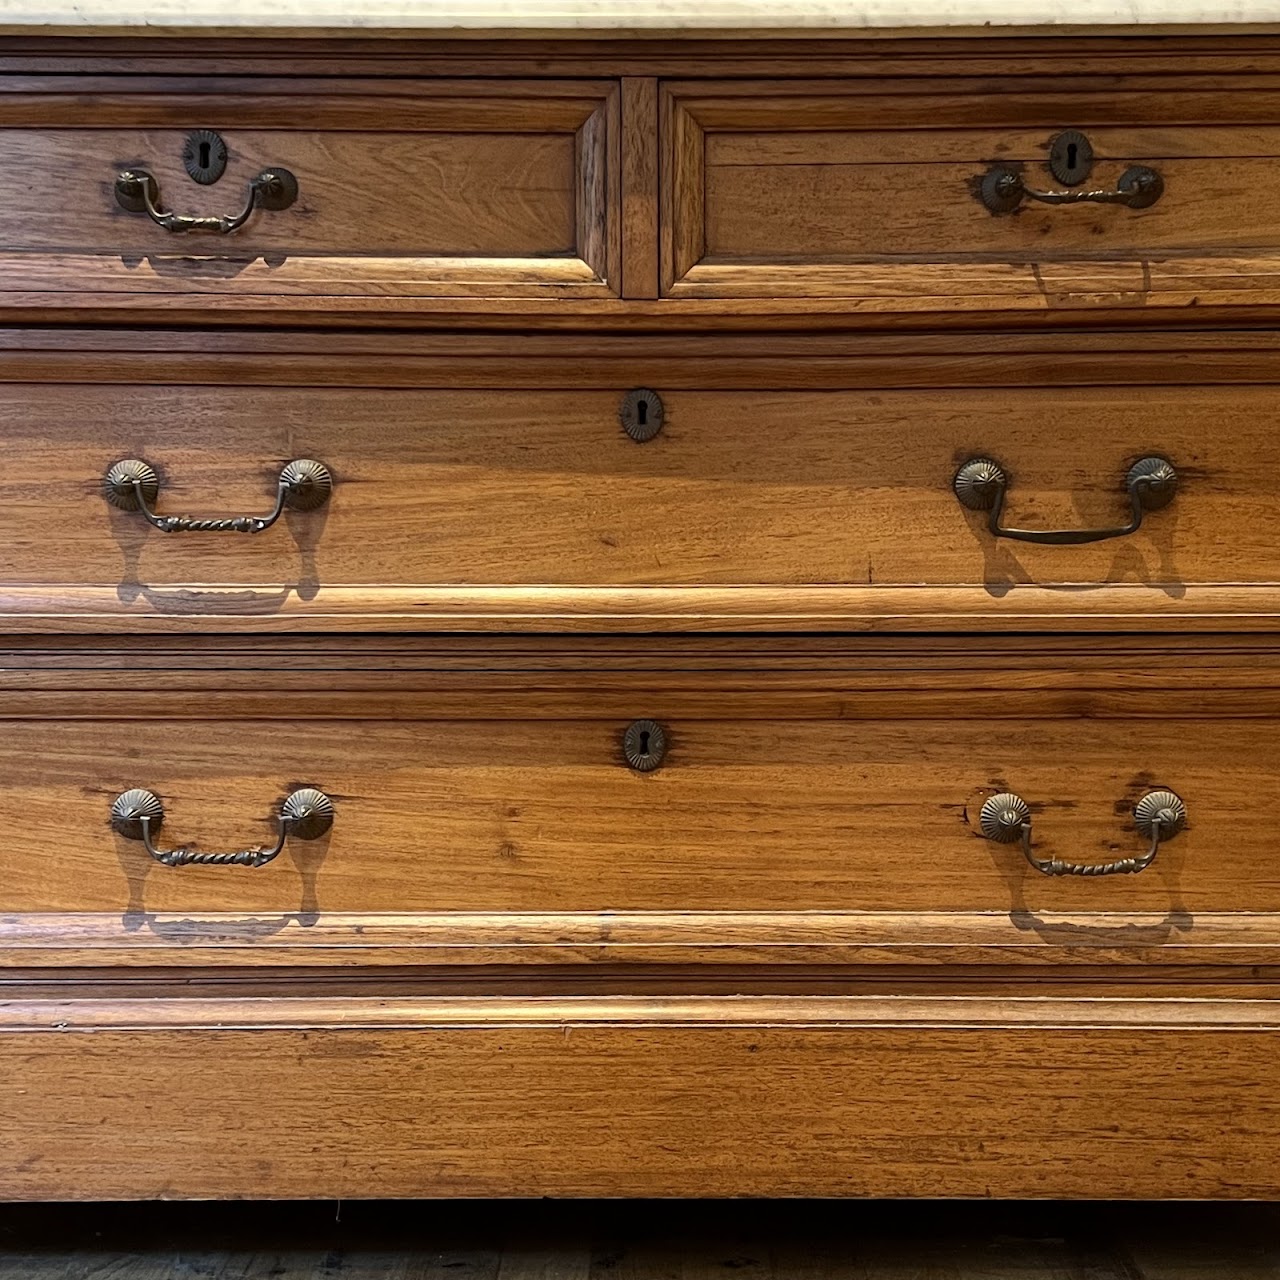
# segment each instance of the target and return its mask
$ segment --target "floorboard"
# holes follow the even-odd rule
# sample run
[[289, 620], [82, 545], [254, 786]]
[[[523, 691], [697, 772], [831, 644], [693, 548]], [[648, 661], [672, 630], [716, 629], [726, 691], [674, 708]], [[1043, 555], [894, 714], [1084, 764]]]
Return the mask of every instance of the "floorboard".
[[1280, 1205], [1236, 1205], [787, 1202], [511, 1202], [490, 1202], [18, 1205], [0, 1206], [0, 1279], [11, 1280], [1280, 1280]]

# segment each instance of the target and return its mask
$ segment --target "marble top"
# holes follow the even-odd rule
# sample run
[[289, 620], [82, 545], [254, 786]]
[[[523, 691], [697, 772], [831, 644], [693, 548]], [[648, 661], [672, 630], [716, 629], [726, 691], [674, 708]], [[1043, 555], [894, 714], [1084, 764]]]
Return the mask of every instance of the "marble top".
[[1024, 28], [1038, 26], [1218, 26], [1253, 24], [1280, 27], [1280, 0], [1237, 0], [1231, 3], [1198, 3], [1193, 0], [144, 0], [0, 0], [0, 30], [156, 31], [425, 32], [441, 34], [597, 31], [616, 34], [688, 31], [849, 31], [937, 28]]

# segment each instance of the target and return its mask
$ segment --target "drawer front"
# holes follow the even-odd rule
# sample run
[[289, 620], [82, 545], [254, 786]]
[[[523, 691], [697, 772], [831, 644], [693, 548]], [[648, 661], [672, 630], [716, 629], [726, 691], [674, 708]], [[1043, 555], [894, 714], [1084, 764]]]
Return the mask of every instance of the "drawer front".
[[[288, 719], [199, 723], [8, 722], [0, 752], [8, 801], [23, 818], [28, 835], [5, 855], [3, 905], [17, 911], [201, 912], [373, 912], [838, 911], [1134, 911], [1159, 915], [1238, 910], [1280, 912], [1279, 841], [1267, 795], [1278, 760], [1276, 721], [1038, 722], [1034, 720], [748, 721], [670, 717], [662, 721], [671, 743], [661, 767], [651, 775], [628, 768], [619, 745], [625, 722], [330, 721], [295, 727]], [[165, 867], [108, 824], [111, 800], [135, 787], [156, 793], [164, 807], [156, 844], [220, 850], [271, 844], [285, 795], [305, 785], [335, 796], [334, 826], [315, 840], [287, 842], [287, 855], [264, 867]], [[1018, 848], [979, 838], [979, 813], [991, 792], [1015, 791], [1032, 806], [1035, 854], [1099, 864], [1147, 851], [1131, 815], [1141, 796], [1166, 787], [1183, 797], [1193, 821], [1145, 873], [1097, 880], [1036, 875]]]
[[[0, 211], [0, 306], [42, 295], [49, 306], [89, 294], [169, 306], [198, 295], [209, 314], [224, 302], [242, 309], [290, 300], [338, 301], [441, 297], [605, 298], [617, 291], [616, 90], [608, 81], [305, 81], [241, 79], [216, 94], [179, 80], [108, 90], [0, 95], [0, 165], [27, 178], [14, 184]], [[264, 193], [242, 226], [230, 231], [160, 226], [137, 207], [142, 181], [121, 184], [120, 174], [151, 174], [155, 207], [183, 218], [239, 215], [255, 179], [284, 170], [296, 185], [296, 198], [285, 207]], [[225, 168], [215, 182], [195, 179], [201, 159], [225, 154]]]
[[[155, 962], [262, 961], [309, 950], [375, 959], [382, 943], [484, 960], [526, 946], [540, 959], [598, 954], [705, 958], [708, 949], [754, 957], [837, 943], [911, 960], [935, 943], [989, 949], [994, 959], [1238, 958], [1229, 948], [1273, 945], [1280, 901], [1273, 803], [1280, 667], [1272, 650], [1156, 649], [1097, 657], [1049, 646], [1027, 664], [1011, 642], [990, 653], [947, 649], [892, 661], [889, 649], [804, 650], [783, 659], [722, 646], [685, 652], [629, 646], [594, 657], [541, 648], [440, 659], [429, 646], [347, 657], [321, 652], [295, 669], [269, 669], [253, 645], [230, 657], [208, 650], [142, 677], [109, 651], [71, 658], [59, 673], [15, 667], [6, 677], [0, 759], [13, 834], [0, 858], [4, 954], [9, 964], [97, 945]], [[997, 820], [1025, 803], [1026, 834]], [[319, 801], [308, 788], [330, 798], [333, 821], [312, 821]]]
[[[959, 87], [957, 82], [898, 83], [890, 95], [869, 82], [670, 83], [664, 90], [665, 292], [684, 298], [846, 298], [871, 311], [971, 311], [1273, 303], [1279, 237], [1273, 211], [1278, 192], [1274, 158], [1280, 154], [1280, 100], [1273, 92], [1227, 93], [1154, 87], [1141, 93], [1056, 77], [1052, 89], [1036, 89], [1024, 79]], [[1135, 195], [1135, 174], [1146, 176], [1148, 198]], [[1067, 196], [1069, 203], [1047, 203], [1032, 194]]]
[[17, 1200], [207, 1197], [356, 1198], [364, 1196], [951, 1196], [1173, 1198], [1259, 1198], [1280, 1195], [1280, 1091], [1274, 1065], [1280, 1034], [1272, 999], [1001, 1000], [625, 999], [305, 999], [10, 1001], [0, 1008], [0, 1114], [7, 1140], [0, 1195]]
[[[1280, 392], [1269, 386], [1028, 387], [854, 391], [660, 390], [662, 431], [639, 445], [618, 426], [625, 383], [606, 390], [443, 390], [129, 385], [0, 387], [0, 411], [10, 423], [0, 493], [0, 580], [7, 628], [101, 624], [404, 628], [439, 627], [785, 628], [1219, 625], [1223, 616], [1270, 627], [1280, 609], [1280, 446], [1273, 428]], [[267, 516], [288, 463], [319, 460], [334, 482], [323, 505], [286, 510], [268, 530], [165, 530], [107, 500], [103, 481], [124, 459], [145, 463], [154, 474], [148, 500], [157, 518]], [[1005, 479], [1002, 510], [974, 510], [957, 499], [956, 475], [993, 459]], [[1152, 501], [1144, 490], [1134, 531], [1134, 464], [1167, 467], [1177, 478]], [[1006, 535], [1019, 528], [1035, 539], [1120, 534], [1080, 545], [1050, 545]], [[115, 496], [138, 505], [126, 482]]]

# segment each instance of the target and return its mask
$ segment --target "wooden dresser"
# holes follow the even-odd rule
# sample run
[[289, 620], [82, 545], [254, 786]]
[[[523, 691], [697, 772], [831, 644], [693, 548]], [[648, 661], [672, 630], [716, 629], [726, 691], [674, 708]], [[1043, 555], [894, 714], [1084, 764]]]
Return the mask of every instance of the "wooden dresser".
[[1280, 36], [1255, 33], [1075, 33], [702, 37], [6, 36], [0, 44], [0, 729], [0, 1198], [720, 1195], [1280, 1197]]

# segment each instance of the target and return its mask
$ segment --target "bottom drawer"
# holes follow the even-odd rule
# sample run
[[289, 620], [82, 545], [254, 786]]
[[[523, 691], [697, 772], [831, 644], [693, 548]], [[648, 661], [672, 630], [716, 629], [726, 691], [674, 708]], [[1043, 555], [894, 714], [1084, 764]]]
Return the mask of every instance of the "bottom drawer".
[[0, 1196], [11, 1199], [101, 1199], [182, 1197], [661, 1196], [757, 1195], [1240, 1198], [1280, 1194], [1280, 1006], [1266, 999], [898, 997], [635, 997], [20, 999], [0, 1005], [0, 1130], [4, 1135]]

